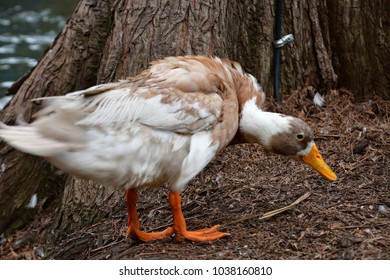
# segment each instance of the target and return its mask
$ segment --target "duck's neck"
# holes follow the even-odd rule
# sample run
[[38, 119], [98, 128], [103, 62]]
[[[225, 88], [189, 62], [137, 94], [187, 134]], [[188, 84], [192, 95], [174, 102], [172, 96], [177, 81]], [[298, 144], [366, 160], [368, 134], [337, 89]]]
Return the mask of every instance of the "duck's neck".
[[242, 108], [240, 121], [239, 128], [239, 133], [240, 135], [236, 138], [237, 142], [255, 142], [261, 144], [265, 148], [269, 150], [271, 147], [271, 143], [272, 137], [280, 133], [288, 131], [290, 127], [289, 124], [289, 117], [281, 114], [269, 112], [262, 111], [256, 104], [254, 98], [246, 102]]

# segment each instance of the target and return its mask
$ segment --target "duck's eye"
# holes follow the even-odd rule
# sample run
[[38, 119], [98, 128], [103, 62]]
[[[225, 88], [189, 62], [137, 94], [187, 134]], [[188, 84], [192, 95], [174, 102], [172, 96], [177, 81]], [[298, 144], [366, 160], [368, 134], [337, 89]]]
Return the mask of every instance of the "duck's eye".
[[304, 139], [304, 135], [301, 133], [300, 133], [296, 135], [296, 138], [300, 141]]

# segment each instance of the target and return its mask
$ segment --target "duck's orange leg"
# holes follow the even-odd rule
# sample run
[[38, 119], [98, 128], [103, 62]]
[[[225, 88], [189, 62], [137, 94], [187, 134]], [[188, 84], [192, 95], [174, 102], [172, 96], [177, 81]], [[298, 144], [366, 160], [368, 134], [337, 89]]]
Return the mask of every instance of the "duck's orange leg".
[[174, 231], [172, 227], [170, 227], [160, 232], [153, 232], [147, 233], [140, 230], [140, 223], [137, 211], [136, 206], [138, 200], [138, 196], [136, 191], [132, 189], [128, 189], [126, 192], [126, 202], [128, 210], [128, 228], [127, 232], [126, 237], [130, 237], [137, 238], [145, 242], [154, 240], [163, 239], [167, 238], [173, 235]]
[[188, 231], [186, 228], [186, 224], [181, 208], [181, 198], [179, 193], [170, 191], [169, 196], [169, 201], [173, 217], [173, 223], [174, 223], [173, 227], [177, 242], [178, 241], [183, 241], [184, 239], [201, 242], [215, 240], [228, 235], [230, 234], [218, 231], [218, 225], [214, 226], [210, 228], [206, 228], [194, 231]]

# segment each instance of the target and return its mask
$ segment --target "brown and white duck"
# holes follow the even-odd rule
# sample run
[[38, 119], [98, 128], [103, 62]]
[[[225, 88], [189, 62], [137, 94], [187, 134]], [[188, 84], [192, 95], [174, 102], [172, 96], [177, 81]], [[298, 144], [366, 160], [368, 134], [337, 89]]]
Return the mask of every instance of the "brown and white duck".
[[[301, 160], [329, 180], [336, 180], [336, 176], [323, 160], [314, 143], [312, 131], [306, 123], [294, 117], [263, 111], [265, 95], [254, 77], [243, 72], [239, 63], [201, 56], [166, 57], [151, 63], [150, 67], [137, 76], [113, 83], [99, 85], [63, 96], [43, 98], [44, 106], [36, 115], [33, 123], [10, 126], [0, 123], [0, 137], [10, 145], [24, 152], [43, 157], [62, 170], [79, 177], [89, 179], [101, 184], [113, 185], [126, 190], [126, 199], [128, 210], [128, 235], [146, 241], [166, 238], [173, 235], [179, 240], [205, 241], [218, 239], [228, 234], [217, 230], [219, 226], [188, 232], [181, 208], [181, 194], [189, 181], [199, 173], [216, 155], [222, 148], [230, 144], [249, 142], [258, 143], [267, 150]], [[169, 186], [169, 202], [173, 217], [173, 226], [161, 232], [141, 232], [136, 206], [138, 188], [157, 187], [167, 182]]]

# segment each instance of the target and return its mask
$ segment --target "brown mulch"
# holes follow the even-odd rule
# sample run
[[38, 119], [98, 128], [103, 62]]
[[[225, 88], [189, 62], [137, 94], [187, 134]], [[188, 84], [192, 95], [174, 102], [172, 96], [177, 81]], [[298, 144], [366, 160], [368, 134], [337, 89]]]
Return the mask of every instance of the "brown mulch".
[[[317, 145], [326, 161], [338, 176], [337, 182], [328, 182], [299, 162], [264, 152], [255, 145], [243, 145], [226, 148], [201, 174], [191, 181], [182, 197], [184, 214], [189, 228], [194, 229], [220, 224], [223, 230], [229, 232], [231, 236], [213, 242], [201, 243], [176, 243], [174, 239], [144, 243], [123, 238], [126, 227], [126, 208], [116, 215], [74, 232], [64, 235], [60, 241], [51, 242], [49, 229], [52, 216], [44, 209], [40, 210], [31, 224], [15, 233], [5, 237], [0, 237], [0, 258], [7, 259], [228, 259], [390, 259], [390, 102], [377, 99], [354, 104], [351, 93], [345, 90], [334, 90], [325, 95], [326, 106], [321, 108], [312, 103], [313, 89], [309, 88], [285, 96], [282, 105], [271, 105], [272, 110], [300, 117], [309, 123], [315, 132]], [[139, 210], [142, 226], [146, 231], [159, 230], [171, 225], [172, 221], [167, 200], [166, 187], [140, 192]], [[258, 219], [259, 215], [288, 205], [307, 192], [310, 196], [287, 211], [267, 219]]]

